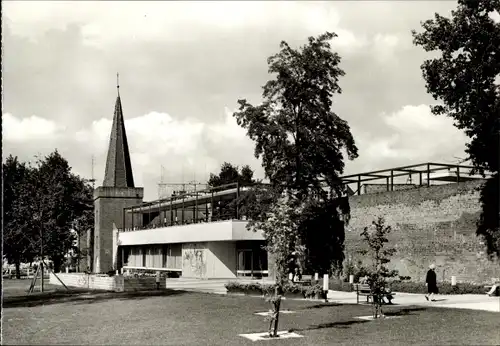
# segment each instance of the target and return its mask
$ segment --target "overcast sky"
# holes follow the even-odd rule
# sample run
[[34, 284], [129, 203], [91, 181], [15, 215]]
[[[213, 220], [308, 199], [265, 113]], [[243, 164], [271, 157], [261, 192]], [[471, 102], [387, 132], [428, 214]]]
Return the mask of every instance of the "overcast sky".
[[120, 90], [136, 185], [145, 187], [145, 200], [157, 198], [161, 166], [164, 165], [164, 181], [177, 182], [194, 180], [203, 181], [225, 161], [240, 165], [249, 164], [260, 178], [264, 174], [259, 160], [253, 157], [253, 144], [232, 118], [238, 99], [245, 98], [257, 104], [261, 99], [261, 87], [268, 79], [267, 58], [278, 51], [281, 39], [298, 48], [310, 36], [332, 31], [339, 35], [331, 44], [342, 57], [341, 66], [347, 74], [339, 81], [344, 93], [334, 98], [334, 111], [349, 123], [359, 149], [359, 158], [346, 164], [346, 174], [430, 161], [456, 162], [455, 156], [464, 157], [465, 136], [454, 127], [451, 118], [431, 116], [428, 105], [435, 102], [426, 92], [419, 65], [431, 55], [412, 45], [411, 29], [420, 29], [420, 21], [431, 18], [436, 11], [447, 16], [456, 5], [455, 1], [408, 1], [254, 2], [117, 2], [51, 2], [5, 1], [3, 5], [3, 32], [4, 46], [3, 75], [4, 99], [2, 112], [4, 157], [11, 153], [29, 161], [37, 154], [47, 154], [57, 148], [77, 173], [85, 177], [91, 177], [91, 156], [95, 156], [94, 173], [98, 186], [102, 181], [116, 94], [116, 73], [120, 72]]

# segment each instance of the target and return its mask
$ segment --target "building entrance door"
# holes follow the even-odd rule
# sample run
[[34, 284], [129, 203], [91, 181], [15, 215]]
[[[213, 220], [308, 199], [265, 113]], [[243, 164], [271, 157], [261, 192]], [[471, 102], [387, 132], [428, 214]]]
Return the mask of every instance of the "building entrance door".
[[238, 276], [253, 276], [253, 254], [252, 250], [248, 249], [241, 249], [243, 250], [238, 250], [238, 265], [237, 272]]
[[267, 253], [261, 249], [238, 249], [237, 254], [238, 261], [237, 264], [237, 276], [249, 277], [256, 278], [261, 278], [268, 275], [267, 260]]

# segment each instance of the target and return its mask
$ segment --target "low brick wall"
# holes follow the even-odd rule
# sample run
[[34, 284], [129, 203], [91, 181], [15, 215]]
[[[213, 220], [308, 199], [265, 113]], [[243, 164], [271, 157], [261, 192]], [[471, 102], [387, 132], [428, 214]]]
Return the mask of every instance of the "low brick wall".
[[[156, 289], [156, 277], [124, 277], [124, 290], [128, 292], [131, 291], [137, 291], [152, 290]], [[166, 289], [166, 279], [162, 278], [160, 281], [160, 289]]]
[[[124, 280], [123, 276], [98, 276], [94, 274], [76, 273], [58, 273], [57, 276], [66, 286], [73, 287], [104, 290], [110, 291], [121, 292], [125, 291], [124, 290]], [[53, 273], [50, 273], [50, 278], [49, 280], [50, 284], [58, 285], [62, 286], [61, 282], [57, 279]]]

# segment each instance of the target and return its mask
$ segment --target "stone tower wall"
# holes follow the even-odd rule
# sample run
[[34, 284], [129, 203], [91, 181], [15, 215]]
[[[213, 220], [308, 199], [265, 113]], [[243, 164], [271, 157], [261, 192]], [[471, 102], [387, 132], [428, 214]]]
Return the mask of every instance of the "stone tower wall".
[[[143, 188], [111, 187], [99, 187], [94, 192], [94, 207], [95, 219], [94, 242], [94, 261], [93, 272], [106, 272], [113, 269], [113, 234], [113, 222], [117, 228], [123, 228], [123, 209], [132, 206], [142, 203], [143, 197]], [[141, 220], [137, 220], [137, 226]]]

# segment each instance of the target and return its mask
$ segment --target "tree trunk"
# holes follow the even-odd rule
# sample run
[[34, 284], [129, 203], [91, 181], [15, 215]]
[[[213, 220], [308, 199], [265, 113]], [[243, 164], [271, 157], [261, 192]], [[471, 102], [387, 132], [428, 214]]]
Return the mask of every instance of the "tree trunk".
[[56, 273], [60, 272], [61, 267], [63, 262], [62, 258], [59, 257], [61, 256], [55, 256], [52, 258], [53, 264], [53, 271]]
[[375, 295], [374, 294], [372, 298], [373, 300], [374, 312], [373, 316], [375, 320], [376, 319], [382, 316], [383, 316], [382, 309], [382, 302], [383, 296]]
[[15, 262], [16, 279], [20, 279], [21, 278], [20, 267], [20, 260], [18, 259], [16, 259]]
[[276, 316], [274, 324], [273, 337], [278, 337], [278, 333], [279, 317], [280, 310], [281, 296], [279, 296], [279, 297], [275, 304], [276, 314]]
[[272, 302], [272, 308], [273, 308], [269, 329], [269, 336], [273, 338], [278, 336], [277, 331], [278, 333], [279, 317], [280, 307], [282, 290], [278, 285], [275, 290], [274, 296], [274, 300]]

